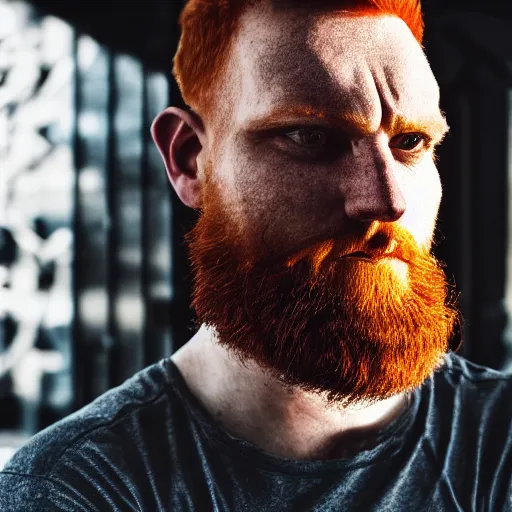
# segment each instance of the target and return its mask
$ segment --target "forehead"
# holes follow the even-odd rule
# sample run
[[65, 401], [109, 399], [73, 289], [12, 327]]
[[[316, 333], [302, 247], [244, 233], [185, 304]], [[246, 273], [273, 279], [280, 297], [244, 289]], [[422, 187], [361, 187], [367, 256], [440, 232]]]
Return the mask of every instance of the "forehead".
[[363, 17], [329, 13], [320, 14], [291, 8], [278, 10], [266, 2], [262, 2], [242, 15], [238, 35], [233, 45], [229, 78], [235, 84], [233, 99], [234, 125], [243, 125], [246, 121], [263, 116], [275, 109], [283, 110], [299, 106], [332, 113], [349, 111], [358, 118], [366, 119], [369, 129], [376, 130], [387, 117], [397, 114], [410, 120], [441, 117], [439, 110], [439, 90], [424, 53], [407, 26], [401, 19], [391, 16], [367, 16]]

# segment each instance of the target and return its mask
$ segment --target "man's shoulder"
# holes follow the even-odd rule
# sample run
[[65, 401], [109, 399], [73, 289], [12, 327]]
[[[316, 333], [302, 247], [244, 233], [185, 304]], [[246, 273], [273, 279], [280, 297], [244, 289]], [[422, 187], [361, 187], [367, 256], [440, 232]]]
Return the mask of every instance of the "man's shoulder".
[[445, 357], [445, 364], [440, 370], [439, 374], [443, 379], [448, 380], [455, 385], [472, 385], [480, 389], [490, 389], [494, 387], [506, 390], [511, 388], [512, 384], [512, 374], [500, 371], [472, 362], [465, 358], [452, 352]]
[[[473, 428], [481, 428], [484, 424], [490, 429], [500, 429], [506, 437], [512, 429], [512, 374], [507, 373], [476, 364], [456, 354], [451, 353], [445, 357], [445, 365], [436, 372], [431, 382], [432, 393], [430, 403], [437, 411], [443, 413], [439, 415], [450, 423], [461, 421], [461, 431]], [[468, 421], [472, 417], [476, 421]]]
[[0, 474], [0, 509], [18, 512], [57, 510], [83, 510], [92, 511], [115, 510], [140, 510], [140, 503], [147, 503], [147, 510], [157, 510], [156, 501], [167, 495], [173, 469], [178, 461], [193, 449], [194, 438], [191, 432], [188, 399], [178, 371], [169, 358], [139, 372], [120, 386], [109, 391], [87, 406], [37, 434], [15, 454]]
[[35, 476], [50, 476], [56, 466], [63, 458], [75, 456], [78, 451], [83, 451], [88, 444], [91, 450], [94, 445], [102, 444], [106, 448], [111, 445], [115, 449], [116, 445], [130, 429], [137, 430], [131, 423], [143, 421], [144, 416], [158, 416], [158, 409], [164, 407], [171, 388], [169, 378], [169, 360], [164, 360], [140, 371], [121, 385], [106, 392], [88, 405], [54, 424], [36, 435], [17, 452], [4, 468], [4, 472], [10, 473], [29, 474]]

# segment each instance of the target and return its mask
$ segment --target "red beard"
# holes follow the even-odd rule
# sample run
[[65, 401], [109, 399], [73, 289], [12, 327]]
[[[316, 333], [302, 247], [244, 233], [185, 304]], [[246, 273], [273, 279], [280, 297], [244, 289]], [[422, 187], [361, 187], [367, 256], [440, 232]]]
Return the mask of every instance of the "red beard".
[[[441, 365], [459, 318], [455, 305], [455, 297], [447, 282], [440, 264], [427, 251], [419, 248], [410, 234], [395, 223], [375, 223], [352, 228], [342, 240], [326, 240], [280, 262], [263, 263], [264, 255], [244, 255], [235, 224], [223, 205], [219, 193], [208, 177], [205, 184], [203, 211], [196, 225], [186, 236], [194, 275], [193, 305], [199, 321], [215, 328], [219, 343], [234, 352], [242, 362], [252, 360], [285, 384], [314, 392], [325, 392], [329, 402], [344, 405], [362, 402], [371, 403], [419, 386]], [[407, 263], [405, 282], [396, 272], [389, 260], [378, 259], [392, 250], [392, 256]], [[338, 256], [363, 251], [373, 258], [372, 262]]]

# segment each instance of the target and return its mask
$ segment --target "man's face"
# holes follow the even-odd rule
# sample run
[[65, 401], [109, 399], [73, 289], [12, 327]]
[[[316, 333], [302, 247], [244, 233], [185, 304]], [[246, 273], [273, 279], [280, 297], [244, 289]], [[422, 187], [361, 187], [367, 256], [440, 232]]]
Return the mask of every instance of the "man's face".
[[447, 129], [438, 107], [438, 88], [422, 51], [402, 20], [386, 17], [321, 16], [293, 9], [274, 11], [264, 3], [244, 14], [223, 88], [230, 118], [209, 137], [215, 139], [205, 173], [202, 216], [188, 237], [195, 281], [194, 306], [200, 320], [215, 327], [220, 341], [244, 359], [253, 359], [285, 383], [327, 394], [334, 403], [384, 398], [421, 384], [441, 362], [457, 315], [451, 304], [445, 304], [448, 291], [444, 274], [429, 252], [441, 195], [439, 177], [433, 161], [433, 147]]
[[[280, 257], [328, 237], [342, 237], [348, 223], [375, 220], [396, 221], [410, 232], [419, 245], [430, 245], [441, 196], [441, 188], [432, 153], [433, 146], [441, 137], [446, 126], [438, 108], [439, 96], [438, 87], [424, 54], [404, 22], [394, 17], [344, 17], [327, 14], [322, 17], [290, 9], [277, 12], [264, 2], [244, 15], [227, 74], [226, 101], [233, 110], [224, 126], [218, 152], [213, 161], [215, 179], [221, 185], [223, 200], [228, 206], [243, 237], [248, 253], [268, 258]], [[348, 116], [354, 121], [348, 124], [341, 121]], [[313, 111], [324, 116], [314, 118]]]

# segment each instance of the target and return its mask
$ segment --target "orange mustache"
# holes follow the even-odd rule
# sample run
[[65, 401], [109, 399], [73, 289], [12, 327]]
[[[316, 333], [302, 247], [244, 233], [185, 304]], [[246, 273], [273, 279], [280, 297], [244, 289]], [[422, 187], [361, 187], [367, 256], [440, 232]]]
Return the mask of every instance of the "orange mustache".
[[302, 250], [287, 258], [285, 263], [288, 268], [295, 266], [299, 261], [309, 260], [316, 276], [321, 267], [335, 260], [352, 255], [373, 261], [377, 261], [387, 258], [394, 258], [409, 264], [427, 251], [419, 248], [414, 239], [405, 228], [393, 223], [385, 223], [374, 221], [362, 235], [354, 230], [346, 235], [343, 240], [331, 239], [320, 242]]

